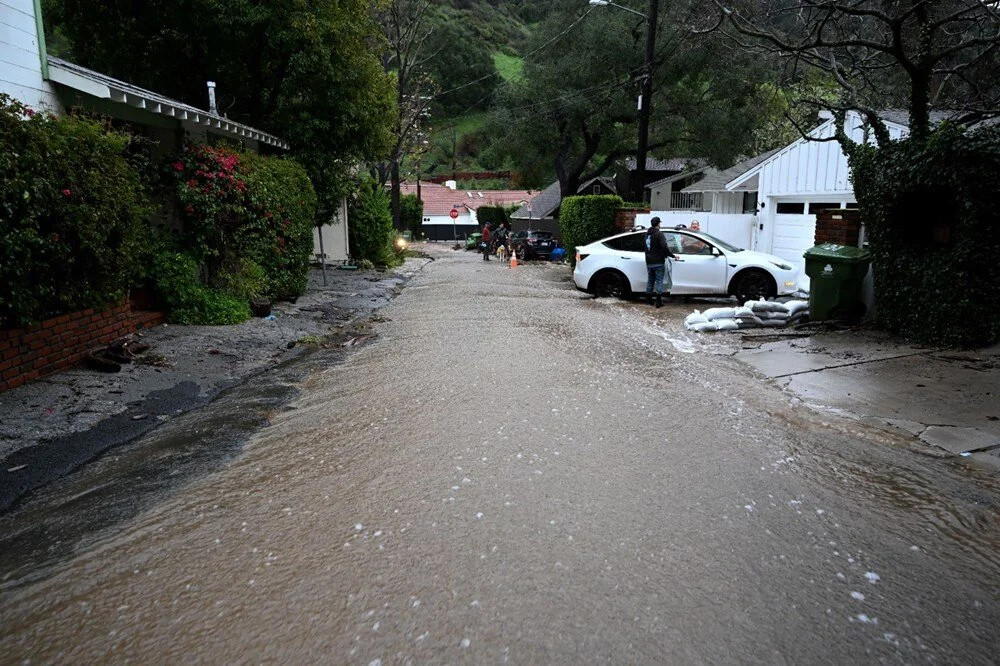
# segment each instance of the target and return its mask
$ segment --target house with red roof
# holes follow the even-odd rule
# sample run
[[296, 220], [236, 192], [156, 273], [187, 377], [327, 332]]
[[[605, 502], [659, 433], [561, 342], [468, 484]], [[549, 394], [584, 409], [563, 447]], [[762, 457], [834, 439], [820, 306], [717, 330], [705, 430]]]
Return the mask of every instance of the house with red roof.
[[[454, 181], [449, 181], [444, 184], [421, 183], [419, 189], [423, 207], [422, 231], [429, 240], [451, 240], [462, 239], [479, 230], [479, 222], [475, 211], [482, 206], [495, 206], [514, 207], [523, 205], [532, 199], [539, 192], [524, 190], [459, 190]], [[417, 194], [417, 186], [413, 183], [402, 183], [400, 187], [402, 195]], [[457, 211], [458, 215], [454, 220], [451, 216], [451, 210]]]

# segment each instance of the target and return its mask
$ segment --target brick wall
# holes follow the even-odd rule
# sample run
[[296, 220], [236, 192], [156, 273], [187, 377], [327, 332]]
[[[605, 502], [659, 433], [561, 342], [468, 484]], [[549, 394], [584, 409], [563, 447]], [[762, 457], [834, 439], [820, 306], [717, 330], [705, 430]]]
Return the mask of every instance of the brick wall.
[[829, 209], [819, 211], [816, 216], [815, 244], [832, 243], [847, 246], [858, 246], [860, 235], [861, 223], [860, 212], [856, 209]]
[[651, 209], [645, 208], [624, 208], [616, 211], [614, 223], [616, 231], [630, 231], [635, 225], [636, 215], [649, 213]]
[[23, 329], [0, 330], [0, 391], [4, 391], [71, 366], [79, 362], [95, 349], [106, 345], [137, 329], [154, 326], [165, 321], [164, 313], [134, 310], [129, 301], [102, 309], [89, 309], [59, 316]]

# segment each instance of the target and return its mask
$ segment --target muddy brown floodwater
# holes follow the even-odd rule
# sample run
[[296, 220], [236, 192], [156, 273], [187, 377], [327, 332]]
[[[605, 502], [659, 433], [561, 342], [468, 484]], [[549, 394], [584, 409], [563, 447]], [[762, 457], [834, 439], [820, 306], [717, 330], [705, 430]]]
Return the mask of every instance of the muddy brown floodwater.
[[[294, 408], [280, 411], [237, 453], [110, 528], [106, 523], [40, 572], [6, 568], [0, 607], [2, 662], [273, 662], [394, 663], [455, 662], [857, 663], [870, 661], [992, 663], [1000, 646], [1000, 507], [994, 480], [916, 451], [903, 439], [813, 413], [708, 344], [680, 332], [681, 305], [657, 313], [634, 304], [587, 300], [573, 289], [566, 268], [530, 264], [511, 271], [468, 254], [437, 250], [438, 257], [382, 313], [378, 339], [334, 364], [315, 364], [297, 381]], [[31, 519], [44, 520], [45, 506], [36, 506]]]

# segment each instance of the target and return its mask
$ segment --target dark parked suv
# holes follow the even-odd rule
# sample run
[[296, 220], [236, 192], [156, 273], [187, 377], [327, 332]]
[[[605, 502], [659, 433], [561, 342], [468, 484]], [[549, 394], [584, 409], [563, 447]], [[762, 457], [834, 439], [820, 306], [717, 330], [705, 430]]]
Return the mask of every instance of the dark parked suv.
[[551, 232], [526, 230], [517, 232], [513, 236], [511, 244], [519, 259], [529, 260], [534, 259], [548, 259], [556, 245]]

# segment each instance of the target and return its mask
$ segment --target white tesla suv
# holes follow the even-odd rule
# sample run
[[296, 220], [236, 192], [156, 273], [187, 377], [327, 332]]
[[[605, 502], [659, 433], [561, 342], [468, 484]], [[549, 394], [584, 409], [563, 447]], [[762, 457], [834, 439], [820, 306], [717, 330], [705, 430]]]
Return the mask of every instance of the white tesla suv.
[[[688, 230], [663, 229], [669, 246], [680, 260], [673, 262], [671, 295], [735, 295], [741, 302], [797, 292], [802, 270], [779, 257], [738, 248], [707, 234]], [[627, 298], [646, 289], [647, 279], [644, 250], [646, 232], [642, 230], [619, 234], [577, 248], [574, 281], [578, 288], [598, 296], [612, 296]]]

